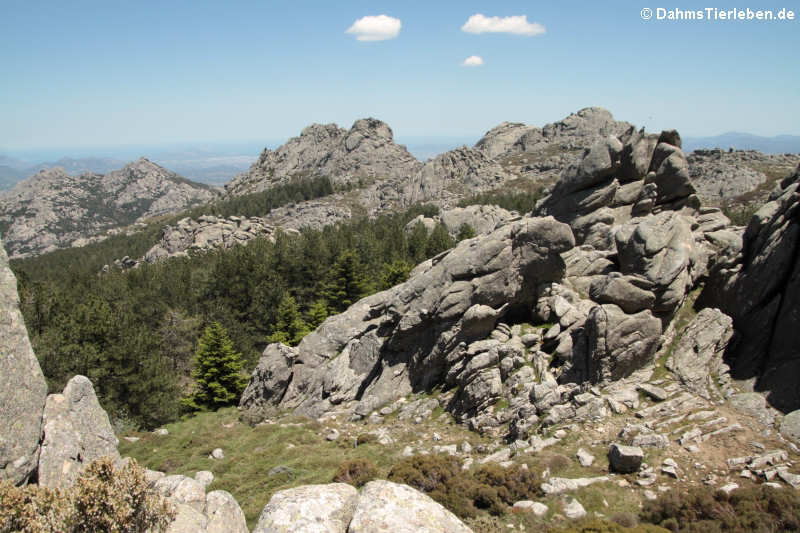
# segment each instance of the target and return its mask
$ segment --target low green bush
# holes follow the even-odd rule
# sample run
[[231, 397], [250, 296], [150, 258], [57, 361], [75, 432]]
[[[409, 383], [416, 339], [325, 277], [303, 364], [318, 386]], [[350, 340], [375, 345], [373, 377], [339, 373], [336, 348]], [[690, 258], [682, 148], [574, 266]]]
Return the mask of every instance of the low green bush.
[[389, 480], [409, 485], [427, 494], [457, 515], [463, 518], [471, 518], [477, 516], [480, 510], [486, 511], [493, 515], [501, 515], [508, 511], [507, 506], [521, 499], [528, 499], [539, 495], [540, 483], [534, 474], [519, 466], [513, 466], [507, 469], [494, 464], [482, 466], [473, 473], [463, 471], [457, 458], [446, 455], [421, 455], [406, 459], [394, 465], [387, 476]]
[[116, 469], [111, 460], [104, 457], [92, 463], [69, 490], [50, 489], [33, 485], [18, 487], [6, 481], [0, 482], [0, 533], [75, 533], [98, 532], [117, 533], [164, 532], [174, 517], [174, 510], [145, 480], [145, 471], [133, 460]]
[[668, 533], [668, 530], [661, 527], [650, 524], [643, 524], [626, 527], [614, 521], [586, 518], [573, 522], [568, 526], [561, 528], [550, 528], [547, 533]]
[[676, 490], [662, 495], [656, 500], [646, 503], [639, 517], [644, 521], [660, 525], [674, 532], [687, 533], [743, 533], [747, 532], [762, 533], [770, 533], [800, 531], [800, 496], [797, 491], [786, 489], [775, 489], [761, 485], [753, 488], [735, 490], [729, 494], [711, 489], [693, 489], [685, 493]]
[[377, 477], [377, 468], [374, 463], [366, 459], [359, 458], [345, 461], [341, 463], [333, 478], [334, 482], [346, 483], [354, 486], [358, 488]]

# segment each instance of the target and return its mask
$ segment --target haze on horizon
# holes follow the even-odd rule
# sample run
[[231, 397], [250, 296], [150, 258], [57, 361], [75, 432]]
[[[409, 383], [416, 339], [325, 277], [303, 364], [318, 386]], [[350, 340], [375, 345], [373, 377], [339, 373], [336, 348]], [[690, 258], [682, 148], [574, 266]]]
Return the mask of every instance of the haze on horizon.
[[108, 3], [91, 0], [78, 3], [33, 1], [5, 6], [0, 26], [0, 60], [6, 81], [0, 88], [0, 147], [3, 151], [64, 147], [152, 146], [186, 143], [276, 144], [299, 133], [307, 124], [333, 122], [347, 128], [358, 118], [373, 116], [390, 124], [398, 140], [475, 139], [505, 119], [543, 126], [593, 104], [609, 109], [615, 117], [652, 130], [676, 128], [685, 136], [708, 136], [736, 130], [761, 135], [798, 134], [800, 69], [794, 56], [800, 47], [800, 8], [768, 1], [749, 6], [754, 9], [795, 9], [795, 21], [688, 21], [642, 20], [640, 2], [571, 6], [534, 5], [528, 2], [367, 2], [280, 4], [254, 1], [231, 4], [207, 1]]

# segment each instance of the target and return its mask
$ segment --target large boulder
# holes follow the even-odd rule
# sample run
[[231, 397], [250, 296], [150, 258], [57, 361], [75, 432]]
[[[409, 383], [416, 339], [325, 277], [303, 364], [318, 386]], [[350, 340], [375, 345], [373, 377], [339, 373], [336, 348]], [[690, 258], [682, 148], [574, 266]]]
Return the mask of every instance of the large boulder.
[[38, 471], [39, 486], [58, 488], [66, 488], [71, 486], [86, 466], [95, 460], [102, 457], [119, 458], [117, 447], [118, 441], [115, 436], [107, 415], [100, 405], [90, 380], [79, 375], [72, 378], [67, 384], [62, 394], [53, 394], [47, 397], [43, 419], [43, 432]]
[[262, 511], [253, 533], [347, 533], [358, 499], [358, 491], [350, 485], [341, 483], [324, 485], [306, 485], [276, 492]]
[[36, 469], [39, 442], [41, 435], [42, 417], [47, 391], [47, 386], [39, 364], [33, 352], [19, 307], [16, 278], [8, 266], [8, 258], [0, 242], [0, 479], [7, 479], [16, 484], [25, 482]]
[[347, 533], [375, 533], [389, 531], [396, 533], [471, 533], [470, 529], [463, 524], [455, 515], [426, 495], [406, 485], [397, 484], [387, 481], [379, 480], [368, 483], [363, 487]]
[[583, 378], [598, 383], [607, 383], [628, 376], [637, 370], [653, 362], [661, 341], [661, 321], [645, 310], [635, 314], [627, 314], [615, 304], [605, 304], [594, 308], [590, 311], [586, 324], [589, 356], [581, 373]]
[[786, 415], [781, 422], [780, 431], [783, 435], [796, 443], [800, 444], [800, 410], [796, 410]]
[[643, 450], [639, 447], [635, 446], [626, 446], [615, 443], [611, 445], [608, 456], [610, 468], [615, 472], [624, 473], [633, 473], [638, 471], [642, 464], [644, 456]]

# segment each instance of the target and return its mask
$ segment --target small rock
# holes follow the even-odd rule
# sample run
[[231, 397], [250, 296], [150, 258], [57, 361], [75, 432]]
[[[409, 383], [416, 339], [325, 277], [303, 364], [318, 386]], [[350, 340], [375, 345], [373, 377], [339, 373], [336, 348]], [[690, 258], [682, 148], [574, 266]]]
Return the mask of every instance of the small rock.
[[411, 446], [407, 446], [403, 449], [402, 453], [402, 457], [410, 457], [414, 455], [414, 450]]
[[138, 437], [129, 436], [127, 437], [122, 437], [127, 441], [133, 443], [137, 442], [141, 439]]
[[724, 485], [718, 489], [728, 494], [734, 490], [739, 488], [739, 485], [735, 483], [729, 483], [725, 485]]
[[465, 454], [470, 454], [473, 450], [473, 448], [471, 444], [467, 441], [463, 441], [460, 446], [460, 451]]
[[595, 460], [595, 457], [588, 452], [582, 448], [577, 451], [576, 456], [579, 462], [582, 466], [587, 467], [591, 466]]
[[438, 433], [434, 432], [432, 437], [433, 441], [438, 442], [442, 440], [441, 436]]
[[652, 501], [657, 499], [657, 494], [650, 490], [644, 490], [643, 493], [644, 497], [648, 500]]
[[222, 449], [220, 448], [216, 448], [211, 452], [210, 457], [211, 458], [219, 460], [224, 459], [224, 453]]
[[548, 506], [539, 502], [535, 502], [530, 500], [522, 500], [514, 503], [512, 509], [512, 513], [533, 513], [535, 516], [540, 517], [546, 514], [548, 510]]
[[562, 439], [566, 437], [567, 436], [567, 432], [563, 429], [558, 429], [560, 430], [555, 431], [553, 435], [554, 437], [558, 439]]
[[584, 508], [579, 501], [571, 497], [568, 502], [563, 505], [562, 509], [565, 516], [570, 519], [576, 519], [584, 517], [587, 514]]
[[662, 401], [667, 400], [668, 394], [663, 388], [653, 385], [645, 383], [638, 386], [637, 389], [641, 391], [651, 398], [656, 401]]
[[330, 441], [334, 441], [338, 440], [340, 436], [340, 432], [337, 429], [333, 428], [326, 435], [326, 440]]
[[165, 436], [169, 434], [168, 430], [165, 428], [159, 428], [155, 430], [152, 432], [156, 435], [161, 436]]

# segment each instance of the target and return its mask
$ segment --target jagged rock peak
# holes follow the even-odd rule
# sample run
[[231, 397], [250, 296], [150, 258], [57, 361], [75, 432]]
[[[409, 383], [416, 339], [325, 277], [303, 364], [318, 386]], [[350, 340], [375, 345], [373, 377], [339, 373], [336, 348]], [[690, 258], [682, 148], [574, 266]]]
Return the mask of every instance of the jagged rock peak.
[[413, 174], [421, 164], [405, 147], [394, 142], [392, 130], [386, 123], [373, 118], [358, 119], [348, 131], [333, 124], [313, 124], [303, 129], [299, 137], [294, 137], [275, 150], [265, 149], [250, 169], [234, 178], [226, 187], [228, 194], [237, 195], [261, 191], [298, 178], [321, 176], [329, 177], [336, 185], [360, 184], [365, 181], [404, 177]]
[[78, 246], [100, 238], [104, 232], [132, 224], [146, 218], [179, 211], [211, 200], [219, 196], [218, 191], [206, 185], [190, 181], [142, 157], [108, 174], [85, 173], [72, 177], [60, 168], [47, 169], [18, 184], [10, 191], [0, 197], [0, 227], [4, 227], [4, 239], [12, 258], [34, 255], [70, 246]]

